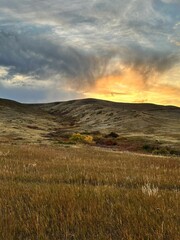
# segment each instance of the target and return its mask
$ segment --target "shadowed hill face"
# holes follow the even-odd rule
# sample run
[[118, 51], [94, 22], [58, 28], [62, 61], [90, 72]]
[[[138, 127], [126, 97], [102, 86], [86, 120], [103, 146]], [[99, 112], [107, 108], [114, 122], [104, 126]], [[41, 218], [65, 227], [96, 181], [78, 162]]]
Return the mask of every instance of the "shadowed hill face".
[[16, 102], [0, 99], [0, 128], [1, 132], [0, 137], [0, 142], [19, 142], [42, 143], [48, 143], [61, 140], [62, 134], [66, 134], [69, 136], [76, 132], [83, 133], [85, 132], [91, 135], [94, 132], [98, 132], [102, 135], [108, 134], [111, 132], [116, 132], [120, 137], [135, 141], [139, 141], [146, 142], [150, 141], [155, 142], [157, 141], [177, 147], [180, 139], [180, 108], [172, 106], [163, 106], [151, 104], [138, 104], [118, 103], [107, 101], [92, 99], [72, 100], [72, 101], [41, 104], [21, 104]]
[[3, 107], [1, 106], [14, 107], [12, 106], [17, 107], [24, 105], [22, 104], [12, 100], [6, 99], [1, 99], [0, 97], [0, 106]]

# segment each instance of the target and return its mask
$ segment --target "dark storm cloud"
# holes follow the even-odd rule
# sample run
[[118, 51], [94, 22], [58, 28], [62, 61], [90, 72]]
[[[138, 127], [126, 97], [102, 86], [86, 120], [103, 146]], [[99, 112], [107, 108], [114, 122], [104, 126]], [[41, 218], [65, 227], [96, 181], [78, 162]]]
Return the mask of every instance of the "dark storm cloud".
[[0, 65], [9, 68], [9, 75], [23, 74], [38, 79], [48, 79], [53, 76], [57, 80], [61, 81], [65, 80], [74, 87], [83, 89], [84, 87], [92, 85], [96, 80], [96, 79], [109, 74], [113, 74], [114, 70], [112, 65], [109, 73], [108, 70], [112, 60], [116, 58], [116, 63], [122, 63], [126, 66], [138, 70], [146, 79], [154, 71], [163, 72], [169, 69], [177, 62], [178, 58], [174, 53], [153, 51], [150, 49], [145, 49], [135, 46], [124, 47], [106, 51], [105, 55], [102, 50], [97, 57], [91, 53], [83, 52], [83, 50], [73, 48], [73, 47], [61, 44], [58, 44], [52, 41], [39, 37], [40, 38], [27, 37], [23, 35], [1, 31], [0, 34]]
[[10, 75], [21, 74], [29, 75], [33, 77], [40, 78], [49, 78], [51, 74], [60, 74], [70, 80], [79, 81], [83, 79], [90, 81], [94, 79], [95, 69], [95, 65], [98, 64], [98, 59], [90, 55], [83, 53], [83, 51], [61, 44], [57, 44], [52, 41], [39, 37], [40, 38], [28, 38], [20, 34], [18, 35], [14, 33], [9, 33], [2, 31], [0, 33], [0, 65], [11, 69], [9, 72]]
[[[97, 79], [109, 75], [123, 73], [123, 68], [118, 66], [123, 66], [134, 69], [144, 76], [145, 81], [149, 80], [152, 72], [164, 73], [179, 63], [179, 23], [180, 19], [177, 13], [180, 6], [179, 1], [173, 0], [96, 0], [89, 1], [77, 0], [50, 0], [39, 1], [31, 0], [0, 0], [0, 66], [8, 68], [8, 74], [4, 77], [0, 76], [0, 82], [10, 81], [19, 74], [25, 76], [23, 85], [31, 84], [30, 82], [26, 83], [27, 77], [33, 79], [32, 84], [38, 84], [42, 79], [48, 82], [50, 88], [56, 87], [58, 82], [63, 86], [63, 84], [68, 85], [76, 90], [82, 89], [93, 85]], [[16, 84], [14, 80], [12, 84]]]
[[[8, 79], [17, 74], [21, 74], [29, 76], [33, 78], [40, 79], [47, 79], [52, 78], [52, 85], [55, 80], [61, 81], [65, 80], [75, 87], [80, 87], [82, 88], [93, 83], [98, 76], [102, 75], [107, 64], [108, 60], [108, 56], [103, 57], [97, 56], [92, 55], [94, 54], [88, 54], [82, 50], [74, 48], [65, 44], [57, 43], [41, 37], [27, 37], [22, 34], [18, 34], [11, 32], [0, 31], [0, 66], [9, 68]], [[2, 79], [6, 80], [7, 76]]]
[[171, 52], [166, 51], [168, 52], [155, 51], [151, 49], [143, 49], [138, 47], [134, 47], [134, 48], [123, 49], [123, 55], [122, 59], [124, 60], [124, 64], [141, 73], [145, 80], [146, 80], [150, 77], [151, 77], [154, 72], [161, 73], [166, 72], [166, 71], [171, 69], [175, 64], [177, 64], [180, 59], [178, 55], [178, 54]]

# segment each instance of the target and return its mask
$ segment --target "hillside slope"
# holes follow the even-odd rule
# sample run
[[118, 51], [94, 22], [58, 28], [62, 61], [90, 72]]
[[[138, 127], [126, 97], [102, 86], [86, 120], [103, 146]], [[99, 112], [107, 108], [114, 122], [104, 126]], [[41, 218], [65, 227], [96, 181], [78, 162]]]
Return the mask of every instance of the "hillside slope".
[[104, 136], [111, 132], [115, 132], [120, 136], [122, 143], [124, 139], [133, 143], [158, 142], [161, 144], [170, 146], [177, 149], [179, 148], [180, 134], [180, 108], [172, 106], [163, 106], [151, 104], [140, 104], [118, 103], [103, 100], [89, 99], [77, 100], [44, 104], [22, 104], [8, 100], [0, 99], [0, 142], [12, 142], [16, 143], [20, 142], [35, 143], [45, 143], [61, 141], [67, 136], [71, 135], [75, 132], [86, 133], [92, 135], [100, 135]]

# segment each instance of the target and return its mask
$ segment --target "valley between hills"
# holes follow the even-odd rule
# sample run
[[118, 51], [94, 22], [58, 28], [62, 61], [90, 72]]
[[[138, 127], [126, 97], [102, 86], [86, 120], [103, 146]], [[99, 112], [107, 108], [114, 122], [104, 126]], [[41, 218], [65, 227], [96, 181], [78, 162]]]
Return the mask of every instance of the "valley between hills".
[[72, 139], [73, 134], [78, 134], [82, 136], [91, 136], [91, 145], [95, 146], [106, 147], [124, 151], [142, 152], [162, 154], [172, 154], [179, 155], [180, 149], [180, 108], [173, 106], [165, 106], [150, 104], [145, 104], [119, 103], [94, 99], [88, 99], [76, 100], [43, 104], [24, 104], [9, 100], [4, 99], [0, 99], [0, 143], [21, 144], [45, 144], [72, 145], [83, 142], [89, 144], [89, 142], [83, 141], [78, 141], [84, 139]]

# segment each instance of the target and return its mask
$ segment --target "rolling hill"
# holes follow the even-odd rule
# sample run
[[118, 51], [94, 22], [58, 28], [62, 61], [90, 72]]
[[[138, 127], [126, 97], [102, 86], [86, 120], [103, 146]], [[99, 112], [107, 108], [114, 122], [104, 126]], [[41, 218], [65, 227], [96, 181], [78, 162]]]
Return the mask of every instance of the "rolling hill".
[[[20, 143], [62, 144], [66, 144], [70, 143], [69, 139], [73, 133], [79, 133], [93, 136], [96, 145], [115, 147], [125, 150], [149, 150], [147, 151], [163, 149], [173, 150], [176, 153], [180, 151], [179, 142], [180, 144], [180, 108], [173, 106], [164, 106], [152, 104], [117, 103], [108, 101], [93, 99], [88, 99], [76, 100], [43, 104], [24, 104], [9, 100], [0, 99], [0, 143], [7, 143], [16, 144]], [[116, 133], [116, 137], [109, 135], [111, 132]]]

